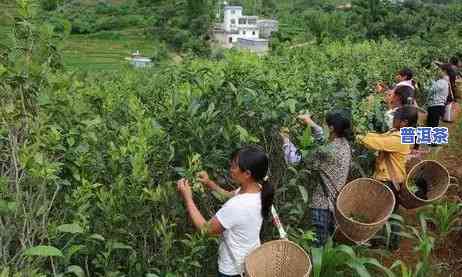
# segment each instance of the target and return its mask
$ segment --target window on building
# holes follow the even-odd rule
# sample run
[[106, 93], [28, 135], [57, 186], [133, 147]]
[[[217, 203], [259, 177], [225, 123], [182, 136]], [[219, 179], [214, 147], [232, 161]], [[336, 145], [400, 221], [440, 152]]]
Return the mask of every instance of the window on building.
[[246, 31], [243, 31], [243, 35], [246, 35]]
[[254, 31], [252, 31], [252, 35], [255, 35], [257, 33]]
[[249, 18], [248, 20], [248, 24], [251, 25], [257, 24], [256, 23], [256, 19], [254, 18]]
[[231, 14], [235, 14], [235, 10], [231, 10]]
[[232, 43], [233, 41], [232, 37], [229, 37], [229, 43]]
[[238, 24], [241, 25], [245, 25], [246, 23], [246, 19], [244, 18], [239, 18], [238, 20]]
[[236, 22], [236, 20], [235, 19], [231, 19], [230, 22], [231, 24], [235, 24]]

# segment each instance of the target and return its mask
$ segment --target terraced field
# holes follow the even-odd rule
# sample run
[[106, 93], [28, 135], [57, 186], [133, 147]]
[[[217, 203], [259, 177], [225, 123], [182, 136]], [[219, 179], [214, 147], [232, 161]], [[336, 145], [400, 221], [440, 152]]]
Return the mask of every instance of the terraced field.
[[[111, 70], [119, 68], [127, 64], [124, 58], [128, 56], [133, 52], [138, 50], [144, 55], [149, 56], [153, 55], [156, 46], [144, 37], [141, 30], [127, 30], [122, 32], [118, 32], [100, 33], [99, 36], [91, 35], [71, 35], [69, 39], [65, 42], [64, 49], [64, 63], [66, 67], [85, 70]], [[109, 37], [104, 38], [105, 35]]]
[[[65, 42], [63, 46], [63, 56], [65, 66], [70, 69], [95, 71], [106, 70], [113, 70], [121, 67], [127, 65], [127, 61], [124, 58], [128, 56], [133, 52], [138, 50], [144, 55], [149, 57], [154, 54], [156, 45], [149, 39], [145, 37], [142, 29], [129, 29], [103, 32], [87, 35], [71, 35]], [[0, 43], [8, 43], [7, 35], [10, 29], [11, 20], [11, 16], [15, 11], [13, 4], [0, 3]]]

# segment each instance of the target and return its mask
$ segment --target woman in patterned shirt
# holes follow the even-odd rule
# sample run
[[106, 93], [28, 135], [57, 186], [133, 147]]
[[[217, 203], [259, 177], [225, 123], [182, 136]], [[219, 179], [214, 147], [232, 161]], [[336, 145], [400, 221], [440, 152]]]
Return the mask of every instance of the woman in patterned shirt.
[[[339, 112], [329, 112], [326, 117], [326, 121], [330, 135], [327, 141], [324, 135], [323, 129], [313, 121], [309, 115], [302, 115], [298, 117], [302, 122], [311, 128], [314, 140], [323, 145], [319, 147], [314, 152], [304, 163], [307, 168], [319, 172], [322, 182], [315, 187], [310, 206], [310, 221], [315, 230], [317, 240], [314, 246], [319, 247], [325, 244], [327, 240], [334, 232], [335, 222], [333, 214], [334, 212], [336, 199], [339, 192], [346, 183], [351, 164], [351, 148], [348, 140], [351, 124], [347, 118]], [[302, 159], [295, 147], [285, 135], [283, 148], [285, 153], [286, 161], [293, 164], [298, 162]]]

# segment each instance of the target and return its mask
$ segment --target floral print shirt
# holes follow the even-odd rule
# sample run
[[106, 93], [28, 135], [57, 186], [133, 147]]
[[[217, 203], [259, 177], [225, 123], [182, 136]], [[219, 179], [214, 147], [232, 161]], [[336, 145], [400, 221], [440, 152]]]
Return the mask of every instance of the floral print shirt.
[[[312, 197], [310, 207], [320, 209], [328, 209], [334, 212], [336, 199], [339, 192], [346, 183], [350, 170], [352, 158], [350, 144], [346, 138], [336, 138], [330, 142], [321, 146], [304, 162], [307, 168], [318, 171], [322, 179], [322, 183], [315, 186]], [[287, 163], [294, 164], [300, 162], [301, 156], [293, 144], [290, 142], [283, 146]], [[317, 142], [321, 143], [325, 142], [323, 130], [320, 126], [314, 125], [312, 128], [313, 137]]]

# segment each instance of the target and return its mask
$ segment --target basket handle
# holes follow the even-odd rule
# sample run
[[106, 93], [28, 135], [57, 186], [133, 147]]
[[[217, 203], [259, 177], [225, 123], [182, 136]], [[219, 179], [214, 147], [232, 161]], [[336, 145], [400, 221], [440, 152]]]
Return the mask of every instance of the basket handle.
[[459, 186], [459, 182], [458, 178], [454, 176], [450, 176], [449, 181], [449, 185], [448, 187], [454, 186], [458, 187]]
[[277, 228], [281, 239], [287, 239], [287, 234], [283, 227], [276, 210], [272, 204], [271, 208], [271, 212], [273, 219], [273, 224], [276, 225]]

